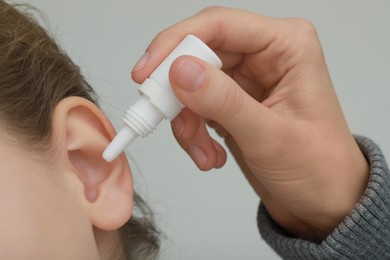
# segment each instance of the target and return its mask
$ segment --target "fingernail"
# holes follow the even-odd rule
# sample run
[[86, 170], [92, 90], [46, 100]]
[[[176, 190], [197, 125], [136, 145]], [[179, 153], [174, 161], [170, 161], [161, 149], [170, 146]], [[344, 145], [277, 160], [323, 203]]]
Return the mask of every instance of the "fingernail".
[[146, 51], [143, 55], [137, 62], [133, 68], [132, 72], [135, 72], [140, 70], [144, 68], [147, 62], [149, 57], [149, 53], [147, 52]]
[[192, 92], [193, 92], [200, 88], [204, 81], [206, 75], [204, 70], [203, 67], [196, 62], [189, 58], [185, 58], [180, 64], [175, 76], [175, 80], [178, 85], [185, 90]]
[[204, 167], [208, 160], [208, 158], [206, 154], [199, 146], [195, 145], [191, 145], [188, 149], [188, 152], [193, 161], [195, 162], [198, 167], [198, 168], [202, 169]]
[[179, 138], [181, 135], [183, 131], [185, 126], [185, 122], [183, 116], [179, 114], [179, 115], [175, 117], [175, 118], [172, 122], [173, 128], [177, 137]]

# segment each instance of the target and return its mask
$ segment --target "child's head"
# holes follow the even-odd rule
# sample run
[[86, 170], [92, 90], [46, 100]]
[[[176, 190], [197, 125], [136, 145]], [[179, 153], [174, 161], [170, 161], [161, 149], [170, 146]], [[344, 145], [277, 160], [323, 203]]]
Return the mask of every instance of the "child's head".
[[[0, 251], [5, 259], [96, 259], [100, 257], [108, 259], [116, 258], [125, 251], [128, 256], [138, 255], [143, 260], [155, 254], [159, 244], [152, 223], [145, 218], [131, 218], [133, 207], [133, 193], [131, 171], [124, 155], [109, 164], [101, 156], [102, 152], [114, 135], [114, 130], [109, 121], [95, 103], [92, 90], [80, 73], [79, 69], [33, 19], [0, 0], [0, 200], [1, 209], [0, 218]], [[135, 206], [141, 207], [141, 212], [149, 212], [139, 196], [134, 195]], [[123, 242], [125, 250], [121, 250]]]

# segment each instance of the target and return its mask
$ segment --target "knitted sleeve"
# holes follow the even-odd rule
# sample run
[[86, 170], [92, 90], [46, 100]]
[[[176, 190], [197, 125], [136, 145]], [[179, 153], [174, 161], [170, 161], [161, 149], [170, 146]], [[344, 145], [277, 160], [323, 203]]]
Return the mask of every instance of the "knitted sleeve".
[[379, 147], [367, 138], [356, 136], [355, 138], [365, 156], [370, 163], [371, 173], [367, 189], [362, 197], [348, 216], [336, 227], [334, 231], [319, 244], [292, 237], [274, 222], [266, 210], [264, 205], [260, 204], [257, 220], [259, 229], [262, 237], [282, 258], [287, 259], [390, 259], [390, 173], [383, 155]]

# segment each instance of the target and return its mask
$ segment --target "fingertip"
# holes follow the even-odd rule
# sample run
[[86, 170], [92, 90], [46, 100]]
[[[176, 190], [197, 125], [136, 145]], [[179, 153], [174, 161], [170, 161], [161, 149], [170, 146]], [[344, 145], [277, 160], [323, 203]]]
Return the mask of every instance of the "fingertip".
[[152, 69], [150, 72], [146, 69], [142, 69], [138, 71], [133, 71], [131, 72], [131, 76], [132, 80], [138, 84], [142, 84], [150, 75], [153, 71]]
[[224, 166], [227, 160], [227, 154], [225, 150], [219, 143], [214, 140], [213, 139], [215, 149], [217, 153], [217, 157], [215, 165], [215, 168], [218, 169]]
[[175, 90], [175, 87], [185, 91], [186, 92], [194, 92], [201, 88], [206, 78], [206, 71], [202, 64], [201, 60], [190, 56], [185, 55], [177, 58], [172, 64], [170, 70], [170, 81], [174, 90]]
[[134, 66], [131, 72], [131, 76], [134, 81], [138, 83], [142, 83], [146, 78], [148, 75], [145, 74], [145, 69], [147, 66], [150, 58], [150, 54], [149, 51], [146, 51], [139, 59]]
[[149, 77], [153, 72], [162, 62], [162, 61], [167, 57], [162, 55], [162, 53], [158, 53], [162, 50], [156, 50], [150, 49], [148, 48], [138, 61], [136, 63], [133, 68], [131, 72], [131, 76], [134, 81], [140, 84], [145, 81], [145, 79]]
[[187, 149], [187, 152], [191, 158], [200, 170], [205, 171], [206, 171], [212, 168], [208, 165], [209, 159], [209, 157], [207, 153], [199, 146], [195, 144], [191, 144]]
[[179, 141], [185, 128], [185, 121], [184, 116], [180, 113], [171, 121], [172, 129], [176, 137]]
[[150, 43], [145, 52], [142, 56], [134, 66], [131, 73], [132, 78], [136, 83], [141, 83], [157, 68], [179, 43], [183, 40], [184, 36], [173, 34], [166, 33], [162, 32], [157, 35]]
[[133, 68], [132, 71], [132, 73], [136, 73], [135, 72], [143, 70], [147, 64], [150, 55], [148, 51], [146, 51], [136, 63]]
[[225, 165], [227, 159], [227, 155], [225, 149], [218, 143], [214, 140], [212, 138], [210, 143], [206, 143], [195, 145], [196, 144], [191, 145], [187, 148], [187, 152], [191, 158], [197, 166], [201, 171], [208, 171], [212, 169], [219, 169]]

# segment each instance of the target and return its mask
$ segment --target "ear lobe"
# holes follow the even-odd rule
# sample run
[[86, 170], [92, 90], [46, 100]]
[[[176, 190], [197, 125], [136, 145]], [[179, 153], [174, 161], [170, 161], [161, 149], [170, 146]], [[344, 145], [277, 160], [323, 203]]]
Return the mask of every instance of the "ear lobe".
[[67, 161], [68, 173], [78, 178], [70, 178], [76, 187], [82, 187], [83, 191], [79, 192], [81, 201], [92, 224], [96, 227], [105, 230], [111, 230], [116, 229], [123, 225], [131, 216], [133, 204], [132, 199], [133, 192], [131, 172], [126, 158], [123, 154], [111, 163], [107, 163], [102, 157], [102, 153], [109, 143], [115, 133], [109, 121], [97, 106], [85, 99], [77, 97], [70, 97], [61, 101], [57, 106], [54, 112], [53, 119], [53, 133], [61, 143], [57, 146], [64, 151], [62, 153], [62, 159]]

